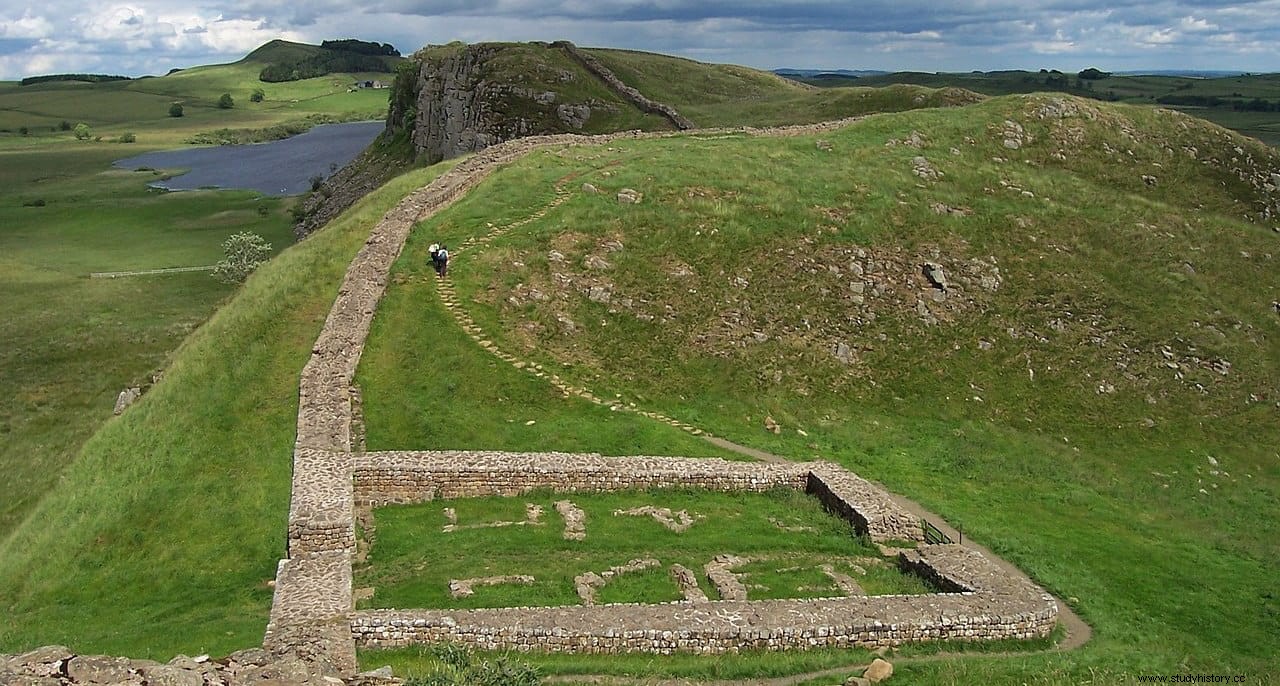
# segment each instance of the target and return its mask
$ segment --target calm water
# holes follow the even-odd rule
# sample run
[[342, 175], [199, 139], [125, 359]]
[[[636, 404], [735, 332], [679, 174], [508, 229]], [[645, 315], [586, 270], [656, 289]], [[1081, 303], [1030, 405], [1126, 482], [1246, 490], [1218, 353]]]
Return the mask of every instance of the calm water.
[[384, 122], [374, 121], [318, 126], [303, 134], [286, 139], [262, 144], [224, 146], [153, 152], [117, 161], [114, 166], [127, 169], [146, 167], [157, 169], [191, 169], [187, 173], [151, 185], [172, 190], [189, 190], [212, 187], [228, 189], [250, 189], [274, 196], [296, 195], [310, 190], [310, 178], [316, 176], [329, 177], [332, 165], [340, 168], [352, 160], [385, 129]]

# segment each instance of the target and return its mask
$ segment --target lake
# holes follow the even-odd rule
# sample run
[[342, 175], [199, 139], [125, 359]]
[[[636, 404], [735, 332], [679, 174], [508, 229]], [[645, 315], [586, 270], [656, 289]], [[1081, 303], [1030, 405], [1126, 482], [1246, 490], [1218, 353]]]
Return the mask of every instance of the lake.
[[145, 167], [155, 169], [190, 169], [187, 173], [151, 185], [171, 190], [190, 190], [211, 188], [256, 190], [266, 195], [281, 196], [301, 194], [311, 189], [310, 179], [315, 176], [326, 177], [352, 160], [385, 129], [385, 122], [370, 121], [318, 126], [303, 134], [270, 143], [182, 149], [147, 153], [114, 162], [116, 167], [134, 170]]

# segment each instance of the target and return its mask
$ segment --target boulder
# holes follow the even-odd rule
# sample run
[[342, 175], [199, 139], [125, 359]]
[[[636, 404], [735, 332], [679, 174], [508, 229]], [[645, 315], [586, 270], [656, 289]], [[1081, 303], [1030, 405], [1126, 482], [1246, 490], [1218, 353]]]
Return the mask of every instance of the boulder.
[[947, 290], [948, 284], [943, 268], [940, 264], [932, 262], [928, 262], [923, 265], [922, 271], [932, 286], [943, 291]]
[[115, 415], [120, 415], [123, 411], [137, 400], [141, 395], [141, 390], [137, 387], [131, 387], [121, 391], [118, 396], [113, 411]]
[[642, 194], [635, 190], [630, 188], [623, 188], [618, 192], [617, 197], [618, 202], [622, 204], [639, 204], [642, 198]]
[[140, 671], [146, 680], [147, 686], [204, 686], [204, 679], [202, 674], [199, 670], [166, 665], [159, 665], [155, 666], [145, 667]]
[[[57, 675], [61, 673], [67, 661], [74, 657], [74, 652], [62, 645], [52, 645], [38, 648], [23, 654], [12, 657], [8, 661], [8, 668], [20, 674], [40, 677]], [[0, 667], [5, 667], [4, 662], [0, 659]]]
[[71, 659], [66, 665], [66, 673], [73, 681], [83, 684], [120, 684], [140, 682], [132, 672], [130, 660], [126, 658], [102, 656], [85, 656], [81, 655]]
[[893, 673], [893, 665], [889, 662], [880, 658], [876, 658], [866, 670], [863, 675], [871, 684], [879, 683], [891, 677]]

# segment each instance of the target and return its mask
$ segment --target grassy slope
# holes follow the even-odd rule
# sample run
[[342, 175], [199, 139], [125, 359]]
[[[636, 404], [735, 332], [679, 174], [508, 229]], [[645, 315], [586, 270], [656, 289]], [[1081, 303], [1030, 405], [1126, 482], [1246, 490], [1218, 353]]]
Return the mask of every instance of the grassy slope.
[[[110, 415], [116, 393], [128, 385], [149, 385], [151, 372], [233, 289], [214, 280], [206, 272], [117, 279], [88, 279], [90, 272], [209, 265], [221, 258], [221, 241], [239, 229], [263, 234], [279, 251], [292, 242], [284, 201], [242, 192], [164, 194], [145, 187], [154, 174], [100, 170], [118, 153], [119, 147], [84, 145], [48, 151], [0, 151], [0, 276], [7, 324], [0, 333], [0, 383], [11, 390], [0, 399], [0, 461], [9, 477], [0, 486], [0, 538], [6, 536], [42, 494], [52, 487], [86, 438]], [[41, 207], [23, 206], [37, 200], [47, 203]]]
[[406, 193], [432, 179], [440, 167], [406, 173], [366, 199], [327, 228], [263, 266], [228, 303], [194, 333], [176, 353], [163, 381], [122, 417], [110, 421], [87, 443], [77, 461], [22, 527], [0, 545], [0, 651], [58, 642], [74, 645], [80, 650], [166, 658], [175, 653], [226, 652], [259, 642], [269, 606], [276, 561], [282, 554], [296, 408], [297, 378], [347, 265], [377, 218]]
[[[0, 335], [0, 381], [13, 390], [0, 401], [0, 462], [11, 476], [0, 488], [0, 538], [6, 535], [52, 484], [92, 432], [109, 416], [115, 394], [126, 386], [144, 384], [186, 334], [202, 322], [231, 290], [202, 273], [107, 281], [87, 279], [89, 272], [209, 265], [221, 258], [220, 242], [235, 231], [257, 231], [279, 250], [293, 242], [286, 210], [291, 201], [238, 192], [162, 194], [145, 188], [152, 175], [111, 170], [113, 160], [175, 144], [196, 133], [222, 127], [261, 127], [315, 113], [344, 119], [372, 116], [385, 111], [387, 91], [346, 92], [348, 77], [337, 76], [283, 84], [260, 84], [256, 73], [275, 52], [265, 49], [237, 63], [189, 69], [167, 77], [98, 84], [63, 82], [26, 86], [0, 84], [0, 126], [31, 126], [32, 135], [0, 134], [0, 292], [13, 322]], [[138, 133], [137, 144], [75, 142], [70, 132], [49, 132], [62, 120], [91, 122], [97, 134]], [[233, 91], [238, 106], [229, 111], [214, 107], [219, 93]], [[187, 117], [169, 118], [166, 110], [173, 99], [185, 100]], [[260, 86], [268, 92], [265, 103], [249, 103], [251, 89]], [[45, 207], [22, 206], [40, 200]]]
[[787, 80], [770, 73], [733, 65], [713, 65], [665, 55], [625, 50], [591, 49], [592, 53], [624, 82], [657, 101], [669, 104], [702, 127], [747, 125], [764, 126], [823, 121], [876, 112], [886, 112], [964, 103], [973, 98], [970, 94], [909, 86], [881, 89], [859, 88], [817, 89]]
[[[1150, 110], [1100, 106], [1095, 123], [1078, 119], [1059, 130], [1029, 115], [1045, 98], [1006, 98], [964, 109], [877, 116], [831, 136], [835, 155], [816, 149], [812, 139], [635, 142], [524, 161], [491, 183], [547, 184], [573, 171], [606, 190], [629, 185], [646, 193], [636, 208], [615, 205], [609, 195], [576, 197], [554, 214], [451, 269], [464, 301], [502, 346], [549, 365], [572, 362], [564, 371], [602, 394], [618, 393], [736, 440], [800, 458], [821, 454], [917, 498], [1012, 560], [1078, 609], [1097, 628], [1096, 640], [1080, 652], [1013, 659], [956, 660], [902, 667], [918, 683], [981, 681], [1059, 683], [1178, 671], [1267, 675], [1274, 667], [1280, 612], [1268, 569], [1276, 557], [1280, 464], [1274, 390], [1280, 382], [1280, 348], [1275, 344], [1274, 233], [1241, 219], [1254, 197], [1227, 170], [1242, 149], [1274, 171], [1280, 164], [1267, 149], [1192, 120]], [[951, 270], [973, 257], [997, 257], [1004, 283], [994, 295], [969, 288], [976, 305], [928, 327], [909, 305], [879, 311], [880, 318], [852, 329], [830, 265], [847, 269], [842, 250], [857, 246], [906, 268], [896, 279], [927, 292], [917, 264], [936, 247]], [[608, 238], [627, 245], [606, 275], [616, 293], [672, 306], [676, 314], [660, 327], [554, 287], [545, 255], [551, 247], [566, 253], [568, 264], [555, 269], [577, 280], [599, 279], [581, 262]], [[777, 337], [761, 346], [703, 342], [731, 305]], [[1014, 154], [1001, 145], [1003, 120], [1020, 120], [1036, 141]], [[910, 173], [912, 157], [923, 154], [946, 173], [943, 180], [926, 185]], [[856, 368], [840, 366], [829, 348], [842, 337], [860, 351]], [[519, 283], [545, 288], [552, 300], [509, 305]], [[491, 207], [492, 214], [520, 214], [537, 204], [516, 197]], [[971, 208], [969, 217], [940, 216], [928, 208], [932, 200]], [[884, 145], [915, 131], [925, 134], [925, 149]], [[676, 281], [664, 273], [677, 259], [694, 269], [692, 280]], [[787, 427], [777, 438], [759, 428], [767, 412]], [[554, 323], [558, 312], [580, 324], [568, 337]], [[1207, 368], [1219, 357], [1233, 363], [1226, 377]], [[734, 275], [750, 277], [745, 295], [731, 281]], [[1180, 150], [1195, 144], [1207, 165]], [[1141, 174], [1157, 175], [1156, 187], [1145, 186]], [[1004, 190], [1001, 180], [1033, 193]]]

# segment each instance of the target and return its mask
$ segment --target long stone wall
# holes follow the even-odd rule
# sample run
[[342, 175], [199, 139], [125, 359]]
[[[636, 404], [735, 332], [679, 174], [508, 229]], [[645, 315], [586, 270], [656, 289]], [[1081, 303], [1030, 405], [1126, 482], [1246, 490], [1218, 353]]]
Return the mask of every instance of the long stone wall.
[[602, 80], [609, 88], [644, 112], [657, 114], [664, 117], [680, 130], [696, 129], [695, 123], [682, 115], [672, 106], [652, 100], [635, 88], [624, 83], [609, 69], [594, 56], [584, 52], [568, 41], [559, 41], [551, 45], [562, 49], [591, 73]]

